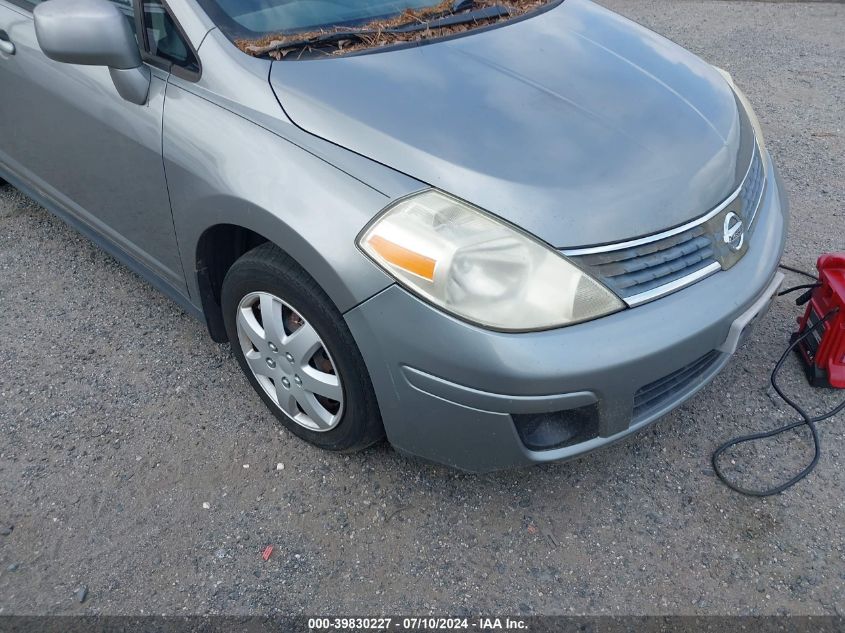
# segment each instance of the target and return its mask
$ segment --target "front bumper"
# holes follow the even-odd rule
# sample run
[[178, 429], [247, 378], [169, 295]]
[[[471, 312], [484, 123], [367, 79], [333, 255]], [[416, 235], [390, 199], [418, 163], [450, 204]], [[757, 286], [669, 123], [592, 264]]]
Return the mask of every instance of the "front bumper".
[[[389, 441], [400, 451], [469, 471], [480, 472], [571, 458], [616, 441], [663, 416], [699, 391], [723, 368], [750, 322], [766, 309], [782, 278], [777, 271], [786, 236], [788, 205], [780, 180], [768, 156], [769, 180], [748, 253], [733, 267], [659, 300], [586, 323], [544, 332], [517, 334], [493, 332], [456, 320], [394, 285], [345, 314], [370, 373]], [[530, 450], [517, 431], [515, 416], [570, 410], [591, 406], [595, 412], [597, 429], [591, 439], [549, 450]]]

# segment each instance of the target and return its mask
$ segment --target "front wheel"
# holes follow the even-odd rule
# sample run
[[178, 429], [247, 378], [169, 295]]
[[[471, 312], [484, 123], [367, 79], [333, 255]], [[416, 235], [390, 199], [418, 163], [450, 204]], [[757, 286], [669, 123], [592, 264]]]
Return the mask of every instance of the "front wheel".
[[250, 382], [274, 414], [291, 432], [315, 445], [328, 450], [349, 452], [365, 448], [383, 437], [383, 429], [373, 389], [361, 355], [341, 315], [320, 286], [291, 259], [272, 244], [265, 243], [250, 251], [233, 264], [224, 280], [221, 300], [225, 326], [234, 354]]

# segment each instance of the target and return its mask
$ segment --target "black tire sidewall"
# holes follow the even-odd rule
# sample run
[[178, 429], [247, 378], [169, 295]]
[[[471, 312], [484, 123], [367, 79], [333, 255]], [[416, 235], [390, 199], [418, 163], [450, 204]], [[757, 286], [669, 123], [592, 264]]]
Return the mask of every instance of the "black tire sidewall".
[[[230, 268], [224, 280], [221, 296], [224, 323], [233, 353], [249, 381], [268, 407], [286, 428], [300, 438], [323, 449], [344, 452], [359, 450], [373, 444], [383, 437], [384, 432], [371, 382], [362, 357], [347, 326], [340, 313], [319, 285], [292, 260], [275, 248], [265, 244], [246, 254]], [[236, 324], [237, 309], [242, 298], [252, 292], [268, 292], [285, 301], [313, 326], [327, 347], [341, 379], [344, 398], [342, 419], [335, 428], [324, 432], [313, 431], [294, 422], [273, 401], [258, 382], [248, 366], [239, 342]]]

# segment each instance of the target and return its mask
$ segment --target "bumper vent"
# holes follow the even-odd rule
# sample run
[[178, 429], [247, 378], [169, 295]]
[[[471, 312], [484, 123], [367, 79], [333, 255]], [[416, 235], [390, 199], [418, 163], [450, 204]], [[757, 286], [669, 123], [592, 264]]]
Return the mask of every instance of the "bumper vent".
[[714, 350], [690, 364], [662, 378], [644, 386], [635, 393], [633, 416], [635, 421], [643, 418], [667, 404], [679, 400], [699, 386], [710, 370], [719, 360], [723, 354]]

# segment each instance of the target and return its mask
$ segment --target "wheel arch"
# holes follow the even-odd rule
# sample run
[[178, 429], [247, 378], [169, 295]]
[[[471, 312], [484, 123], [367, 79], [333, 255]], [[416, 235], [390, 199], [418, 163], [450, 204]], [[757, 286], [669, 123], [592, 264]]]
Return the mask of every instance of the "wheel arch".
[[194, 268], [199, 295], [210, 336], [216, 342], [226, 342], [228, 338], [224, 326], [220, 298], [225, 275], [234, 263], [243, 255], [262, 243], [269, 241], [267, 237], [253, 230], [236, 224], [221, 223], [208, 227], [199, 237], [195, 251]]
[[[242, 200], [206, 200], [206, 207], [215, 209], [213, 216], [216, 222], [201, 229], [194, 229], [189, 252], [193, 269], [189, 275], [190, 290], [199, 298], [211, 338], [217, 342], [228, 341], [223, 323], [220, 299], [223, 281], [228, 270], [240, 257], [260, 244], [270, 242], [295, 261], [326, 293], [337, 309], [343, 313], [390, 284], [390, 279], [370, 263], [354, 245], [354, 236], [348, 236], [335, 225], [316, 226], [312, 223], [305, 223], [309, 229], [303, 234], [296, 230], [278, 215]], [[295, 218], [301, 219], [301, 214], [291, 214]]]

